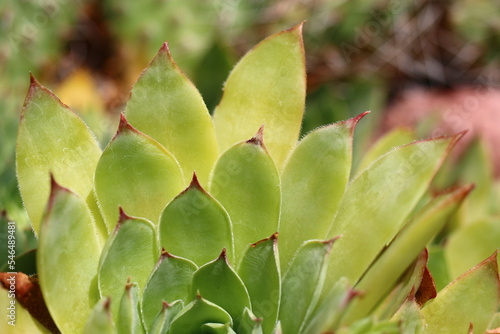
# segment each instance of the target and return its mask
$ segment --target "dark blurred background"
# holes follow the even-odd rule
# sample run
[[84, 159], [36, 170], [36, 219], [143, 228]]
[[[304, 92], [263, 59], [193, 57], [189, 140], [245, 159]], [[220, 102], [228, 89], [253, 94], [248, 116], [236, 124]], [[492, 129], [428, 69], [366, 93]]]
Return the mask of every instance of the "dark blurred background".
[[[131, 86], [164, 41], [168, 41], [174, 59], [200, 90], [210, 110], [214, 109], [221, 96], [223, 83], [234, 64], [248, 49], [267, 36], [306, 20], [304, 31], [308, 78], [308, 96], [303, 128], [306, 132], [320, 125], [354, 116], [366, 110], [373, 110], [372, 114], [361, 123], [356, 135], [355, 159], [383, 132], [397, 126], [413, 127], [420, 137], [437, 136], [470, 129], [463, 147], [476, 136], [483, 138], [494, 160], [500, 162], [500, 70], [499, 63], [500, 41], [500, 2], [496, 0], [348, 0], [290, 0], [286, 1], [258, 0], [128, 0], [3, 0], [0, 6], [0, 210], [6, 210], [11, 217], [20, 222], [26, 221], [16, 185], [14, 154], [17, 123], [29, 82], [29, 72], [81, 115], [93, 130], [104, 148], [115, 130], [117, 117], [127, 99]], [[500, 169], [497, 162], [496, 167], [497, 176]]]

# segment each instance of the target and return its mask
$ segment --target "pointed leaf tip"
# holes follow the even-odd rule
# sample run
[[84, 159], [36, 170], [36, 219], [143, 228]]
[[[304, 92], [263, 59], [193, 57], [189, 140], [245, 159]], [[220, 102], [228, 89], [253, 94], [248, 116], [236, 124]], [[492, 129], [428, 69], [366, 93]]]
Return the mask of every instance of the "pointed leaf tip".
[[255, 136], [250, 139], [245, 142], [251, 144], [252, 144], [263, 147], [264, 149], [263, 133], [264, 135], [264, 125], [265, 124], [261, 125]]
[[118, 224], [122, 224], [125, 220], [131, 219], [133, 218], [128, 215], [127, 215], [121, 206], [119, 208], [119, 217]]
[[196, 172], [193, 172], [193, 176], [190, 184], [188, 188], [194, 188], [199, 190], [203, 190], [203, 189], [198, 179]]
[[131, 131], [138, 132], [127, 120], [123, 112], [120, 115], [120, 121], [117, 132], [115, 136], [115, 137], [119, 134], [126, 131]]
[[166, 40], [162, 45], [160, 49], [161, 52], [167, 52], [165, 53], [170, 54], [169, 45], [168, 47], [168, 43]]
[[219, 257], [217, 258], [220, 259], [224, 259], [224, 261], [228, 262], [226, 248], [223, 248], [221, 253]]
[[40, 86], [39, 82], [36, 79], [32, 73], [32, 72], [29, 73], [30, 79], [30, 86]]
[[344, 121], [349, 127], [351, 134], [352, 135], [356, 126], [359, 121], [367, 115], [371, 113], [371, 111], [366, 111], [352, 118], [345, 121]]

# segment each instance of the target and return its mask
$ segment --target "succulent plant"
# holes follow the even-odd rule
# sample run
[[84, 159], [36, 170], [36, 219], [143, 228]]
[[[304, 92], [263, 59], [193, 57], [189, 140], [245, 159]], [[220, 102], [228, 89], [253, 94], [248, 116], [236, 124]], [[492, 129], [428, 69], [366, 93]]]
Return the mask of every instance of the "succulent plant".
[[[2, 333], [59, 331], [63, 333], [412, 333], [466, 333], [471, 328], [479, 334], [487, 330], [499, 304], [499, 284], [496, 252], [436, 294], [427, 265], [427, 246], [473, 187], [469, 185], [451, 189], [426, 201], [424, 196], [430, 183], [451, 148], [461, 135], [417, 141], [389, 150], [374, 151], [363, 160], [363, 168], [351, 175], [353, 133], [357, 124], [367, 113], [314, 130], [298, 141], [305, 100], [305, 69], [301, 24], [263, 40], [240, 60], [225, 83], [223, 98], [211, 118], [199, 93], [175, 64], [165, 43], [135, 84], [114, 138], [103, 151], [84, 122], [32, 77], [20, 122], [16, 154], [18, 182], [25, 206], [38, 240], [36, 278], [16, 274], [19, 292], [21, 282], [36, 291], [38, 286], [51, 319], [33, 311], [33, 304], [17, 295], [17, 328], [1, 322]], [[2, 305], [10, 305], [9, 289], [0, 289]], [[7, 287], [8, 272], [0, 277]]]

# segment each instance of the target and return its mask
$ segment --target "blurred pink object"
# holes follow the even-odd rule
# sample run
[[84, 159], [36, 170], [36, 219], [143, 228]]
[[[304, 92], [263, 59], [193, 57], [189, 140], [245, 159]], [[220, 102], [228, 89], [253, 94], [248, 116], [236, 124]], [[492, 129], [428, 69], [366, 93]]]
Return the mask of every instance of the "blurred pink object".
[[405, 126], [416, 127], [418, 123], [430, 118], [436, 121], [436, 125], [430, 133], [431, 137], [454, 134], [468, 129], [467, 134], [462, 138], [455, 149], [455, 155], [462, 153], [473, 138], [477, 136], [483, 139], [490, 152], [496, 177], [500, 177], [500, 89], [489, 87], [461, 87], [447, 90], [441, 89], [409, 89], [402, 93], [390, 104], [384, 117], [382, 128], [386, 131], [397, 126]]

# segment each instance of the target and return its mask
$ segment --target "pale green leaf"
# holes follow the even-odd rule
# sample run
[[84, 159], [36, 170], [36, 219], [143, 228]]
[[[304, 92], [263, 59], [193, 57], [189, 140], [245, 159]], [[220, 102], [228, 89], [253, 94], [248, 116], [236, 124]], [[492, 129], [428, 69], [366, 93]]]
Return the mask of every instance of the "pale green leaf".
[[416, 258], [425, 247], [443, 227], [449, 218], [457, 209], [463, 200], [471, 190], [473, 186], [464, 186], [442, 194], [435, 198], [426, 206], [417, 213], [395, 238], [365, 273], [359, 283], [355, 285], [355, 289], [361, 292], [364, 297], [354, 300], [342, 321], [347, 324], [369, 315], [372, 309], [394, 285], [398, 279]]
[[213, 261], [208, 263], [201, 267], [194, 273], [192, 287], [193, 295], [199, 293], [207, 299], [221, 307], [233, 318], [234, 327], [238, 328], [245, 307], [251, 308], [250, 298], [247, 290], [241, 279], [231, 267], [227, 261], [225, 249], [220, 256]]
[[224, 324], [216, 323], [207, 323], [202, 325], [201, 329], [203, 333], [210, 334], [236, 334], [233, 330], [228, 323]]
[[292, 152], [285, 165], [282, 175], [282, 193], [283, 199], [280, 226], [280, 260], [282, 271], [287, 269], [298, 249], [305, 241], [315, 239], [324, 239], [329, 230], [345, 191], [350, 176], [352, 153], [352, 136], [356, 124], [367, 112], [347, 121], [335, 123], [315, 130], [307, 135]]
[[[174, 256], [166, 252], [163, 252], [146, 285], [142, 298], [142, 309], [143, 321], [147, 331], [152, 324], [154, 319], [162, 309], [163, 301], [170, 303], [180, 300], [186, 303], [191, 300], [191, 286], [193, 274], [198, 268], [194, 263], [188, 260]], [[173, 313], [170, 309], [164, 311], [165, 315]]]
[[320, 294], [322, 290], [328, 264], [328, 259], [333, 243], [335, 239], [327, 241], [322, 241], [312, 240], [307, 242], [300, 248], [298, 253], [289, 269], [284, 276], [282, 283], [282, 290], [281, 303], [279, 311], [279, 316], [283, 333], [300, 333], [305, 327], [307, 319], [316, 306]]
[[155, 230], [152, 223], [142, 218], [133, 218], [128, 216], [121, 210], [120, 218], [116, 226], [114, 231], [108, 240], [102, 253], [99, 265], [98, 281], [100, 294], [103, 297], [111, 297], [112, 302], [111, 306], [113, 315], [117, 316], [124, 285], [129, 281], [137, 283], [139, 289], [143, 290], [159, 256], [160, 250], [158, 246]]
[[131, 124], [139, 130], [147, 134], [156, 140], [173, 154], [183, 169], [185, 177], [189, 177], [195, 170], [203, 184], [207, 183], [209, 173], [218, 155], [217, 143], [213, 124], [207, 109], [199, 92], [176, 65], [165, 42], [158, 53], [137, 81], [132, 90], [130, 99], [125, 107], [125, 113]]
[[357, 168], [358, 171], [361, 171], [370, 165], [374, 161], [381, 156], [396, 147], [404, 145], [412, 142], [416, 140], [414, 131], [408, 128], [395, 128], [377, 140], [369, 150], [364, 154], [362, 159]]
[[306, 84], [304, 52], [302, 37], [302, 23], [290, 29], [269, 37], [256, 46], [243, 57], [233, 70], [225, 83], [223, 97], [214, 114], [214, 120], [219, 147], [222, 152], [234, 144], [249, 138], [264, 124], [266, 128], [266, 145], [277, 167], [281, 167], [290, 150], [295, 144], [298, 138], [304, 109]]
[[238, 273], [247, 289], [251, 300], [252, 310], [256, 317], [262, 319], [261, 327], [262, 332], [266, 334], [272, 333], [277, 320], [281, 294], [281, 282], [277, 244], [277, 234], [273, 234], [270, 238], [262, 240], [250, 246], [243, 257], [238, 270]]
[[499, 305], [499, 283], [497, 259], [497, 251], [492, 256], [461, 276], [456, 280], [440, 291], [436, 298], [428, 302], [422, 309], [422, 314], [426, 322], [425, 333], [433, 334], [438, 333], [466, 333], [471, 323], [474, 329], [474, 333], [484, 333], [491, 319], [497, 310]]
[[113, 334], [117, 333], [114, 325], [113, 318], [111, 314], [110, 305], [110, 298], [103, 298], [96, 304], [91, 313], [85, 325], [83, 332], [83, 334]]
[[156, 224], [161, 212], [167, 203], [183, 189], [184, 182], [181, 169], [173, 156], [157, 142], [133, 128], [122, 115], [117, 134], [103, 152], [96, 169], [95, 180], [95, 190], [99, 204], [109, 231], [113, 229], [119, 217], [119, 207], [123, 208], [126, 212], [134, 216], [146, 218]]
[[399, 321], [401, 330], [401, 334], [420, 334], [424, 333], [424, 329], [425, 323], [418, 304], [412, 300], [407, 300], [400, 308], [394, 316], [393, 320]]
[[463, 227], [459, 229], [450, 236], [444, 249], [444, 253], [448, 270], [452, 279], [457, 277], [490, 255], [491, 253], [500, 248], [500, 219], [490, 218], [492, 219], [484, 219]]
[[64, 332], [81, 332], [87, 318], [98, 298], [97, 283], [97, 275], [99, 259], [101, 248], [97, 237], [91, 214], [84, 200], [67, 189], [61, 187], [52, 178], [52, 189], [47, 209], [40, 226], [40, 234], [37, 255], [37, 264], [41, 290], [48, 308], [58, 328]]
[[[2, 320], [0, 323], [0, 332], [3, 334], [48, 334], [51, 332], [33, 318], [27, 310], [14, 299], [9, 296], [9, 291], [2, 286], [0, 286], [0, 306], [4, 315]], [[12, 304], [12, 300], [17, 303]], [[11, 315], [10, 308], [13, 310]]]
[[225, 310], [213, 303], [203, 298], [198, 294], [195, 299], [180, 312], [173, 321], [168, 333], [173, 334], [182, 333], [199, 334], [203, 334], [202, 326], [207, 323], [213, 323], [228, 324], [232, 325], [232, 320], [229, 314]]
[[230, 259], [234, 255], [231, 224], [229, 216], [221, 204], [206, 192], [198, 182], [195, 174], [193, 179], [189, 187], [168, 204], [165, 208], [161, 216], [159, 229], [161, 246], [170, 253], [190, 260], [200, 266], [212, 260], [219, 255], [221, 249], [226, 248]]
[[117, 332], [120, 334], [138, 334], [145, 333], [141, 323], [141, 319], [139, 313], [139, 292], [138, 288], [137, 283], [129, 283], [125, 285], [124, 293], [121, 300], [116, 323], [117, 323]]
[[329, 331], [334, 332], [337, 327], [341, 317], [344, 313], [347, 307], [352, 301], [357, 294], [354, 292], [345, 278], [341, 278], [330, 290], [328, 294], [320, 305], [310, 315], [310, 320], [307, 321], [307, 325], [301, 333], [309, 334], [325, 333]]
[[384, 247], [391, 241], [400, 229], [427, 188], [431, 180], [448, 152], [461, 135], [451, 137], [446, 137], [422, 141], [399, 147], [382, 156], [354, 178], [349, 185], [329, 233], [329, 237], [342, 235], [336, 248], [336, 256], [330, 257], [330, 263], [328, 269], [327, 286], [337, 281], [343, 275], [355, 284], [370, 264]]
[[148, 331], [148, 334], [166, 334], [168, 331], [171, 324], [173, 320], [180, 311], [184, 308], [184, 304], [181, 300], [177, 300], [170, 304], [166, 302], [162, 302], [163, 307], [154, 320], [151, 327]]
[[93, 182], [94, 172], [101, 153], [98, 143], [89, 129], [79, 117], [48, 90], [41, 86], [32, 76], [30, 88], [21, 115], [18, 131], [16, 153], [16, 168], [20, 191], [26, 209], [35, 233], [39, 233], [39, 226], [50, 192], [50, 172], [54, 175], [60, 184], [71, 189], [82, 198], [86, 198], [93, 188]]
[[226, 209], [231, 219], [234, 238], [236, 262], [240, 260], [249, 244], [254, 243], [278, 231], [278, 226], [280, 214], [280, 182], [278, 172], [271, 158], [268, 154], [263, 144], [262, 127], [258, 134], [253, 138], [245, 142], [239, 143], [228, 149], [217, 161], [210, 184], [210, 192]]
[[[241, 322], [237, 333], [246, 334], [263, 334], [262, 323], [263, 319], [255, 316], [249, 308], [245, 308], [243, 314]], [[275, 320], [271, 329], [271, 334], [275, 324], [276, 324], [276, 320]]]

